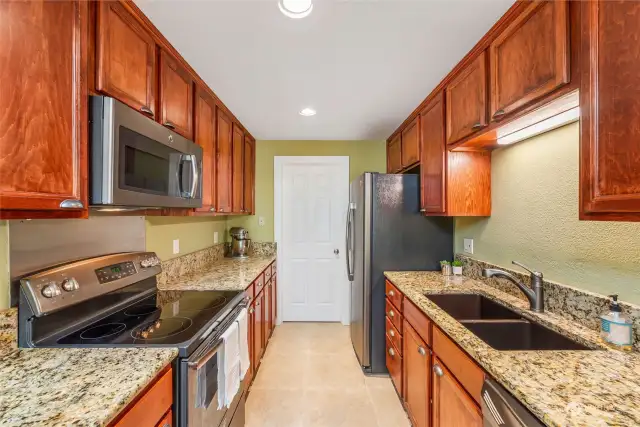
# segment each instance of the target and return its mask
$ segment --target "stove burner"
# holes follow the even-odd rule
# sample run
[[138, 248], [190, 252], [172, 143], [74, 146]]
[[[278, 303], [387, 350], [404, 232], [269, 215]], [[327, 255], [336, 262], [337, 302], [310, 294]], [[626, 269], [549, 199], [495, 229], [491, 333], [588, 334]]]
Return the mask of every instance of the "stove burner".
[[180, 302], [181, 311], [188, 312], [204, 312], [209, 311], [218, 310], [225, 305], [228, 301], [226, 297], [222, 296], [218, 297], [214, 300], [210, 302], [203, 300], [197, 293], [187, 296], [183, 296]]
[[105, 323], [107, 324], [98, 325], [90, 328], [84, 331], [80, 335], [80, 339], [91, 340], [96, 340], [105, 338], [114, 335], [121, 333], [125, 329], [126, 325], [122, 323]]
[[175, 335], [184, 331], [190, 327], [192, 323], [192, 319], [181, 317], [170, 317], [172, 318], [160, 319], [140, 326], [131, 331], [131, 336], [135, 339], [152, 340], [156, 340], [169, 337]]
[[154, 305], [150, 304], [145, 304], [139, 306], [131, 307], [125, 310], [124, 313], [127, 316], [132, 316], [136, 317], [141, 316], [145, 316], [154, 313], [160, 309]]

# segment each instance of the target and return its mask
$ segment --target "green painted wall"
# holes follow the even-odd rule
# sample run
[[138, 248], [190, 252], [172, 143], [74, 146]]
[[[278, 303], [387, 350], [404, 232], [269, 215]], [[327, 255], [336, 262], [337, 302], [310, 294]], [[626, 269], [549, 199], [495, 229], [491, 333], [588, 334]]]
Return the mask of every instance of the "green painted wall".
[[[256, 142], [256, 162], [255, 215], [248, 217], [229, 217], [228, 226], [241, 226], [247, 228], [253, 240], [261, 242], [274, 242], [274, 156], [350, 156], [350, 181], [364, 172], [384, 172], [386, 168], [386, 148], [385, 141], [272, 141], [262, 140]], [[265, 217], [265, 226], [258, 226], [258, 217]]]
[[[226, 231], [227, 217], [198, 218], [194, 217], [146, 217], [146, 247], [148, 251], [154, 251], [162, 260], [166, 260], [200, 250], [214, 245], [214, 232], [218, 231], [218, 244], [226, 240]], [[172, 253], [173, 239], [179, 239], [180, 253], [175, 255]]]
[[9, 229], [6, 221], [0, 221], [0, 310], [8, 308], [10, 303], [9, 286], [9, 238], [8, 233]]
[[604, 294], [618, 292], [623, 300], [634, 303], [640, 302], [640, 223], [578, 221], [578, 187], [579, 123], [574, 123], [514, 145], [494, 151], [492, 155], [492, 215], [488, 218], [456, 218], [455, 243], [456, 252], [463, 253], [463, 238], [474, 238], [474, 258], [510, 268], [512, 260], [517, 260], [542, 272], [550, 280]]

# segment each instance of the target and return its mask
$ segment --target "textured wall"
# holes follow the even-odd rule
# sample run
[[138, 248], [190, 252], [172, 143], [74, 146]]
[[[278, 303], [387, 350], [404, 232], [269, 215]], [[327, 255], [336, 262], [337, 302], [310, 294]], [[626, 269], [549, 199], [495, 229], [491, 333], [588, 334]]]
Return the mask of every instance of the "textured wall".
[[[385, 141], [256, 141], [256, 215], [249, 217], [229, 217], [228, 226], [243, 226], [249, 230], [250, 237], [256, 241], [270, 242], [274, 240], [274, 156], [350, 156], [350, 168], [349, 175], [351, 180], [364, 172], [384, 172], [386, 168], [386, 148]], [[265, 218], [265, 226], [259, 226], [257, 219], [261, 216]]]
[[514, 259], [541, 271], [550, 280], [604, 294], [618, 292], [623, 300], [640, 304], [640, 223], [578, 221], [578, 167], [579, 123], [574, 123], [514, 145], [494, 151], [492, 155], [492, 216], [488, 218], [457, 218], [455, 229], [455, 252], [463, 253], [463, 238], [474, 238], [474, 258], [508, 267]]
[[[212, 246], [214, 243], [214, 232], [218, 231], [219, 243], [225, 241], [226, 237], [226, 229], [227, 217], [213, 217], [209, 218], [185, 217], [146, 217], [146, 246], [148, 251], [154, 251], [163, 260], [174, 258]], [[174, 239], [179, 239], [180, 253], [176, 255], [172, 254], [173, 242]]]

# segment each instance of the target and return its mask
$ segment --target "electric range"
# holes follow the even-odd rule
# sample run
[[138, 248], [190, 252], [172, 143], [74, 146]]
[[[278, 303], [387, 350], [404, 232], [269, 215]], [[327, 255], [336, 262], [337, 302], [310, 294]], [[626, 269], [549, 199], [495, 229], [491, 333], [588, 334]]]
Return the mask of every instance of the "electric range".
[[[244, 291], [158, 291], [156, 277], [161, 271], [160, 261], [153, 252], [133, 252], [108, 255], [64, 264], [30, 274], [21, 279], [18, 314], [18, 339], [20, 347], [178, 347], [179, 354], [174, 364], [176, 391], [174, 411], [177, 425], [194, 427], [208, 425], [216, 427], [223, 424], [227, 410], [218, 410], [216, 401], [218, 356], [221, 345], [221, 336], [247, 306]], [[195, 396], [200, 388], [208, 390], [205, 405], [200, 398], [196, 404]], [[243, 399], [241, 390], [230, 410], [232, 416]], [[198, 375], [203, 369], [208, 375]]]

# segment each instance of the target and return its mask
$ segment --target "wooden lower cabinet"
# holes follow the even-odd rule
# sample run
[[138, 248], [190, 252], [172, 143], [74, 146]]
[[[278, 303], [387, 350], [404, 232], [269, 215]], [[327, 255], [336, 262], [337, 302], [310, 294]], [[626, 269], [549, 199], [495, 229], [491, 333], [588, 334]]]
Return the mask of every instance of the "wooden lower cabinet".
[[403, 396], [403, 386], [402, 379], [403, 381], [402, 359], [401, 355], [398, 349], [395, 348], [392, 343], [388, 336], [386, 338], [386, 365], [390, 375], [391, 379], [396, 390], [401, 397]]
[[456, 379], [440, 360], [436, 356], [433, 359], [433, 405], [433, 427], [482, 427], [483, 420], [481, 411], [474, 401], [466, 392]]
[[430, 389], [431, 357], [429, 348], [407, 321], [404, 319], [403, 350], [403, 368], [404, 396], [407, 412], [411, 420], [414, 427], [428, 427], [430, 416]]
[[170, 427], [172, 424], [172, 417], [171, 408], [173, 404], [173, 369], [170, 367], [160, 374], [157, 379], [142, 392], [121, 414], [110, 426], [115, 427], [130, 427], [151, 426]]

